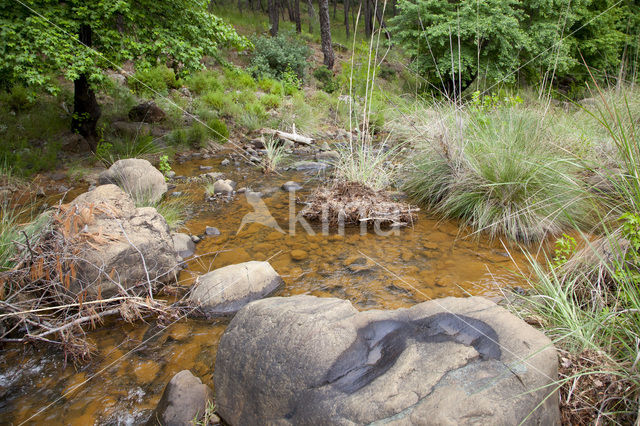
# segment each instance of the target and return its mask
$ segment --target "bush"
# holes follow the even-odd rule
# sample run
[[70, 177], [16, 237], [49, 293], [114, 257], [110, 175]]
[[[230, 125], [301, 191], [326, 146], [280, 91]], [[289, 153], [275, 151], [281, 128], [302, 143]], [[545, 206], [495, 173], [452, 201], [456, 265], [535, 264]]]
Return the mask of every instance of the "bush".
[[457, 218], [478, 231], [487, 231], [491, 236], [502, 235], [527, 243], [540, 240], [582, 222], [586, 213], [580, 184], [574, 180], [570, 161], [564, 161], [548, 141], [548, 135], [541, 116], [530, 111], [517, 109], [493, 111], [487, 123], [478, 123], [473, 116], [465, 116], [466, 122], [462, 122], [459, 115], [454, 114], [441, 120], [443, 127], [438, 137], [420, 146], [416, 155], [410, 159], [416, 163], [406, 183], [406, 190], [419, 201], [436, 212], [450, 218]]
[[128, 80], [129, 85], [136, 93], [145, 93], [162, 94], [166, 93], [169, 88], [177, 88], [181, 87], [181, 81], [176, 79], [176, 76], [173, 70], [164, 65], [158, 65], [154, 67], [137, 70]]
[[209, 92], [202, 96], [201, 100], [207, 105], [219, 111], [222, 110], [225, 104], [225, 94], [221, 91], [218, 90]]
[[186, 83], [188, 88], [195, 94], [199, 95], [207, 92], [216, 91], [222, 89], [222, 85], [218, 78], [218, 74], [214, 71], [209, 70], [205, 70], [196, 73], [189, 77]]
[[310, 51], [306, 44], [298, 39], [281, 34], [275, 37], [259, 37], [253, 41], [255, 46], [252, 60], [250, 66], [252, 73], [256, 78], [267, 78], [282, 79], [288, 68], [301, 80], [304, 78], [307, 62]]
[[321, 89], [328, 93], [332, 93], [339, 88], [339, 82], [333, 77], [333, 72], [324, 65], [314, 70], [313, 75], [321, 84]]
[[0, 100], [8, 106], [13, 111], [17, 113], [23, 112], [29, 110], [35, 103], [35, 98], [34, 94], [23, 86], [17, 85], [7, 92], [2, 94]]
[[202, 124], [197, 122], [192, 126], [185, 129], [177, 129], [168, 134], [167, 141], [170, 145], [177, 146], [189, 146], [196, 149], [204, 147], [206, 143], [209, 133], [206, 127]]
[[251, 75], [245, 72], [238, 69], [233, 68], [231, 69], [225, 69], [226, 84], [230, 87], [237, 89], [247, 90], [248, 89], [254, 89], [257, 87], [257, 83]]
[[212, 136], [216, 141], [224, 143], [229, 137], [229, 131], [225, 122], [217, 118], [213, 118], [206, 123]]
[[284, 88], [283, 83], [279, 81], [272, 78], [263, 78], [258, 81], [258, 87], [262, 90], [268, 93], [281, 96], [284, 96]]
[[260, 99], [260, 103], [267, 109], [275, 109], [279, 107], [281, 103], [281, 97], [277, 95], [271, 94], [264, 94]]

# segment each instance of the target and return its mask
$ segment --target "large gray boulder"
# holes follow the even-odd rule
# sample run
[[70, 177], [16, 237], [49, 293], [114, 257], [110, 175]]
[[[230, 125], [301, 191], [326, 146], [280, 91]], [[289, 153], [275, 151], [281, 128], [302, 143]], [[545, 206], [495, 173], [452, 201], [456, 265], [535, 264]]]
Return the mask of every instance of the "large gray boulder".
[[554, 388], [553, 383], [557, 378], [557, 358], [552, 343], [541, 333], [487, 299], [478, 297], [440, 299], [422, 303], [409, 309], [358, 312], [347, 300], [296, 296], [286, 298], [271, 298], [251, 303], [236, 314], [221, 339], [215, 362], [214, 383], [218, 415], [231, 425], [260, 424], [392, 424], [469, 425], [560, 424], [557, 395], [545, 399]]
[[233, 314], [248, 303], [268, 296], [280, 288], [283, 284], [283, 280], [268, 262], [250, 261], [220, 268], [198, 277], [190, 295], [191, 302], [200, 305], [204, 313], [209, 316], [229, 315]]
[[199, 421], [204, 417], [207, 405], [214, 397], [210, 388], [204, 384], [188, 370], [183, 370], [176, 374], [168, 383], [157, 406], [152, 413], [146, 424], [150, 426], [160, 425], [165, 426], [192, 426], [194, 419]]
[[189, 235], [182, 233], [173, 233], [172, 237], [174, 245], [174, 249], [181, 258], [187, 258], [191, 256], [195, 253], [196, 248], [195, 243]]
[[70, 290], [77, 292], [86, 290], [88, 294], [100, 294], [104, 297], [117, 293], [121, 289], [139, 288], [140, 292], [148, 290], [149, 280], [153, 284], [174, 281], [177, 265], [177, 255], [167, 222], [153, 207], [136, 208], [132, 198], [116, 185], [102, 185], [89, 192], [80, 195], [70, 204], [86, 224], [74, 240], [76, 263], [76, 273]]
[[150, 202], [154, 203], [159, 201], [168, 189], [165, 179], [162, 173], [158, 170], [147, 160], [131, 158], [118, 160], [107, 170], [102, 173], [99, 178], [100, 185], [110, 184], [114, 184], [119, 186], [133, 198], [135, 202], [140, 203]]

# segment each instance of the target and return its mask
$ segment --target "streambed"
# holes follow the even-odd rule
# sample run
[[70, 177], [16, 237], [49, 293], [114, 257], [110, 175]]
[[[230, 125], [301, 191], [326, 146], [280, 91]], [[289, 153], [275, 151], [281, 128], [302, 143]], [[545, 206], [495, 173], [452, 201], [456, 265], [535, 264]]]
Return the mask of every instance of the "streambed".
[[[350, 300], [357, 309], [397, 309], [435, 298], [450, 296], [481, 295], [496, 299], [501, 296], [500, 288], [523, 285], [516, 271], [526, 263], [523, 254], [515, 247], [482, 238], [473, 238], [454, 222], [439, 220], [421, 212], [413, 225], [394, 232], [377, 232], [369, 227], [363, 235], [359, 227], [346, 227], [342, 236], [334, 226], [327, 234], [318, 223], [305, 228], [299, 220], [291, 233], [290, 221], [304, 206], [300, 204], [312, 190], [325, 182], [325, 176], [294, 171], [265, 175], [255, 167], [219, 165], [227, 153], [221, 152], [213, 158], [194, 160], [174, 165], [176, 174], [187, 177], [206, 173], [201, 168], [212, 167], [208, 172], [222, 172], [241, 187], [262, 193], [261, 204], [243, 194], [215, 201], [205, 201], [203, 185], [176, 179], [168, 197], [187, 204], [191, 214], [182, 232], [203, 236], [206, 226], [214, 226], [222, 232], [220, 236], [205, 236], [197, 246], [197, 257], [180, 275], [180, 285], [190, 286], [197, 275], [219, 267], [250, 260], [268, 260], [286, 283], [278, 295], [310, 294], [322, 297], [337, 297]], [[159, 399], [166, 383], [178, 370], [189, 369], [211, 387], [217, 345], [226, 325], [223, 321], [182, 320], [163, 328], [154, 322], [129, 324], [114, 321], [89, 334], [97, 352], [88, 364], [76, 367], [53, 348], [41, 349], [6, 346], [0, 356], [0, 420], [9, 423], [33, 422], [55, 424], [132, 424], [144, 421]], [[280, 186], [289, 179], [299, 182], [304, 188], [294, 194], [283, 191]], [[77, 384], [83, 384], [67, 397], [60, 397]]]

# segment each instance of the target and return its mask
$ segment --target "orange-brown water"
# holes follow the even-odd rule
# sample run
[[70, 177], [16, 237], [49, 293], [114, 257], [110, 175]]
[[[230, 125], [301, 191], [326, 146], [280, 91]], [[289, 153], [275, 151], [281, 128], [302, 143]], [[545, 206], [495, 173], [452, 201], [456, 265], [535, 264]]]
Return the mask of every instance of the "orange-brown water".
[[[178, 184], [175, 190], [184, 193], [181, 197], [168, 196], [190, 204], [191, 215], [185, 226], [185, 232], [201, 235], [207, 225], [218, 227], [221, 236], [207, 237], [197, 245], [197, 258], [181, 274], [181, 285], [189, 286], [196, 275], [225, 265], [251, 260], [268, 260], [283, 277], [286, 285], [279, 295], [307, 294], [348, 299], [359, 309], [393, 309], [410, 306], [432, 298], [470, 294], [498, 298], [502, 287], [522, 284], [514, 271], [526, 263], [522, 254], [514, 247], [505, 247], [498, 241], [491, 242], [481, 238], [470, 238], [453, 222], [436, 220], [422, 213], [414, 225], [388, 235], [377, 235], [371, 228], [362, 236], [358, 227], [346, 228], [343, 236], [334, 228], [325, 236], [318, 224], [312, 226], [315, 235], [311, 235], [298, 222], [294, 235], [289, 232], [289, 214], [295, 209], [294, 215], [303, 207], [278, 187], [289, 179], [303, 183], [304, 189], [295, 194], [298, 200], [304, 200], [310, 190], [323, 182], [320, 177], [288, 172], [278, 175], [265, 176], [256, 169], [219, 167], [220, 158], [175, 165], [177, 174], [188, 176], [200, 174], [199, 165], [212, 165], [215, 171], [223, 171], [240, 186], [263, 192], [264, 203], [284, 233], [257, 223], [247, 224], [238, 232], [244, 216], [254, 210], [244, 195], [239, 194], [230, 202], [204, 202], [204, 186], [200, 184]], [[0, 359], [0, 422], [24, 422], [59, 424], [134, 423], [141, 422], [157, 402], [167, 381], [179, 370], [188, 369], [211, 386], [217, 345], [225, 327], [225, 322], [182, 320], [164, 328], [152, 323], [123, 324], [115, 322], [89, 334], [98, 351], [89, 363], [81, 366], [65, 365], [63, 357], [54, 349], [5, 348]], [[62, 396], [77, 384], [82, 384], [72, 393]], [[292, 258], [292, 250], [297, 254], [302, 260]]]

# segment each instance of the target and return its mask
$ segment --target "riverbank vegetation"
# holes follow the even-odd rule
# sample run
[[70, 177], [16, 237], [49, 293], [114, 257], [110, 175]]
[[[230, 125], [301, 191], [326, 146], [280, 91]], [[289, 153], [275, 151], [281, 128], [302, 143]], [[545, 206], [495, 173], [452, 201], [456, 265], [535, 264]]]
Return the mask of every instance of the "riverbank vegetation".
[[[372, 204], [383, 202], [387, 215], [399, 205], [380, 190], [398, 189], [435, 217], [460, 221], [478, 239], [501, 239], [530, 251], [531, 273], [525, 275], [532, 288], [514, 298], [511, 308], [552, 337], [560, 352], [561, 380], [557, 383], [566, 424], [637, 422], [640, 385], [640, 140], [640, 91], [638, 84], [640, 13], [633, 3], [562, 2], [553, 5], [518, 1], [457, 2], [417, 1], [369, 2], [334, 1], [331, 13], [325, 0], [315, 9], [312, 3], [288, 2], [273, 13], [261, 3], [142, 2], [133, 8], [109, 9], [104, 1], [90, 26], [82, 7], [41, 4], [52, 27], [26, 9], [0, 9], [8, 37], [0, 42], [3, 51], [12, 52], [0, 66], [3, 87], [0, 96], [0, 173], [5, 190], [12, 182], [65, 169], [68, 179], [81, 181], [92, 167], [109, 166], [120, 158], [145, 157], [158, 164], [185, 150], [213, 152], [223, 146], [240, 148], [266, 128], [302, 134], [331, 142], [336, 154], [333, 188], [354, 207], [351, 222], [358, 223], [356, 194], [365, 194]], [[32, 273], [34, 265], [55, 266], [42, 244], [58, 248], [58, 236], [39, 220], [25, 226], [12, 190], [5, 191], [0, 222], [0, 269], [29, 292], [45, 275]], [[72, 306], [64, 312], [70, 322], [89, 315], [63, 291], [64, 277], [47, 277], [47, 292], [58, 304]], [[289, 154], [277, 139], [268, 139], [261, 168], [273, 175]], [[155, 205], [173, 229], [183, 224], [185, 205], [164, 201]], [[337, 201], [328, 188], [319, 189], [311, 216], [319, 217], [324, 206]], [[149, 101], [160, 111], [157, 121], [146, 114], [132, 120], [131, 109]], [[3, 277], [2, 305], [17, 289]], [[410, 224], [414, 213], [409, 206], [401, 216], [387, 222]], [[31, 253], [29, 268], [21, 265], [16, 253]], [[162, 25], [156, 15], [181, 17]], [[22, 310], [40, 309], [42, 305], [24, 304]], [[23, 327], [32, 317], [9, 325]], [[78, 49], [76, 41], [93, 49]]]

